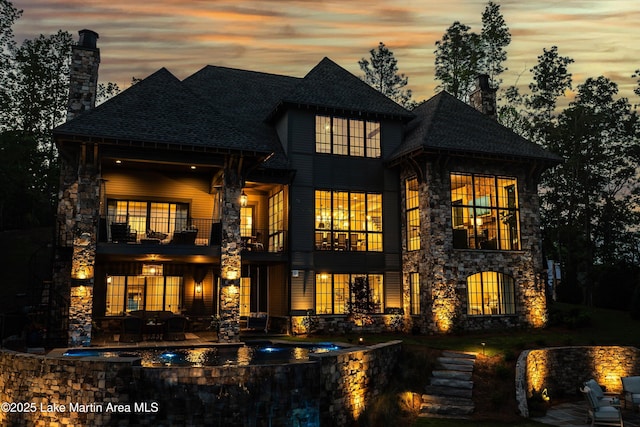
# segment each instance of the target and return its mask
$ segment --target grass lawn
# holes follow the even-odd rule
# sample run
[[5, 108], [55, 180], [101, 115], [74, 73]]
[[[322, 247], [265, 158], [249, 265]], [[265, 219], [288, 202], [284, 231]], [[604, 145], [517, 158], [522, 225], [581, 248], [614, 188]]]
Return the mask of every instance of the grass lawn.
[[[556, 346], [599, 345], [627, 345], [640, 347], [640, 335], [636, 334], [640, 322], [631, 319], [627, 312], [555, 303], [550, 308], [550, 327], [540, 330], [512, 330], [488, 331], [440, 336], [431, 336], [400, 334], [373, 334], [362, 336], [367, 344], [398, 340], [403, 340], [403, 351], [398, 372], [393, 375], [394, 383], [390, 385], [388, 393], [368, 408], [359, 421], [359, 426], [414, 426], [453, 427], [464, 426], [487, 427], [506, 426], [529, 427], [545, 425], [518, 416], [515, 399], [515, 362], [522, 350]], [[409, 391], [420, 394], [429, 381], [430, 373], [440, 351], [445, 349], [477, 353], [478, 357], [474, 374], [474, 400], [476, 410], [472, 420], [429, 418], [416, 418], [416, 409], [393, 405], [399, 393]], [[346, 335], [299, 337], [290, 337], [291, 340], [309, 340], [357, 343], [360, 335], [353, 333]]]

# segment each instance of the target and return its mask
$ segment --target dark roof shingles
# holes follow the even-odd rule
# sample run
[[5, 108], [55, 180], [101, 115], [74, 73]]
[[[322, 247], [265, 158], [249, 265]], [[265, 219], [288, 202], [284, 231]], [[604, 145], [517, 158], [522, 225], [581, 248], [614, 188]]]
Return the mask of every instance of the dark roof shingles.
[[553, 163], [560, 161], [560, 157], [546, 150], [540, 146], [523, 138], [504, 126], [449, 94], [445, 92], [441, 92], [412, 111], [417, 117], [407, 124], [404, 140], [391, 157], [392, 161], [418, 150], [442, 152], [456, 152], [460, 153], [528, 159], [537, 159]]

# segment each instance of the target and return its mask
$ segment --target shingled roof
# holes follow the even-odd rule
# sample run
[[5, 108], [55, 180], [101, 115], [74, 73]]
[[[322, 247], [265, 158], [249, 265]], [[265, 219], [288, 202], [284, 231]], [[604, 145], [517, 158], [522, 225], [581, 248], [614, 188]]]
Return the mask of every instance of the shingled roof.
[[560, 157], [529, 141], [472, 107], [445, 92], [441, 92], [412, 111], [416, 116], [407, 126], [404, 141], [391, 156], [392, 162], [417, 152], [430, 152], [487, 156], [528, 160], [537, 160], [553, 164], [562, 161]]
[[204, 102], [166, 69], [163, 68], [92, 110], [56, 128], [55, 134], [60, 135], [90, 137], [98, 139], [201, 146], [216, 149], [262, 152], [267, 154], [274, 151], [270, 143], [254, 138], [237, 125], [226, 118], [219, 110]]
[[[331, 109], [352, 114], [365, 114], [380, 117], [388, 117], [407, 121], [413, 117], [411, 113], [334, 62], [325, 57], [322, 61], [315, 66], [293, 89], [290, 93], [286, 94], [281, 101], [281, 105], [301, 105], [326, 109]], [[280, 108], [273, 111], [272, 117], [277, 115]]]
[[296, 107], [327, 109], [347, 113], [398, 118], [408, 122], [413, 115], [329, 59], [325, 58], [303, 78], [299, 78], [209, 65], [182, 81], [163, 68], [94, 109], [55, 129], [55, 136], [89, 137], [96, 139], [116, 141], [136, 141], [198, 146], [221, 150], [246, 151], [273, 155], [267, 166], [278, 168], [286, 167], [286, 158], [271, 121], [287, 108]]

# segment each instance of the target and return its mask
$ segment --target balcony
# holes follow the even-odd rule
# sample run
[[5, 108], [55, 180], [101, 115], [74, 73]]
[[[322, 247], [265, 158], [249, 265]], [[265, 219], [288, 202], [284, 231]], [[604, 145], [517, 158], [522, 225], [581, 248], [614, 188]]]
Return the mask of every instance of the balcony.
[[280, 231], [269, 233], [268, 229], [256, 229], [252, 231], [251, 235], [242, 236], [242, 247], [243, 253], [250, 252], [256, 252], [279, 253], [285, 252], [287, 244], [286, 231]]
[[157, 224], [155, 229], [143, 221], [131, 220], [127, 222], [121, 222], [111, 217], [102, 217], [98, 241], [104, 243], [124, 244], [133, 245], [138, 244], [149, 245], [214, 246], [220, 244], [221, 230], [220, 223], [207, 219], [192, 218], [181, 221], [175, 221], [171, 224]]

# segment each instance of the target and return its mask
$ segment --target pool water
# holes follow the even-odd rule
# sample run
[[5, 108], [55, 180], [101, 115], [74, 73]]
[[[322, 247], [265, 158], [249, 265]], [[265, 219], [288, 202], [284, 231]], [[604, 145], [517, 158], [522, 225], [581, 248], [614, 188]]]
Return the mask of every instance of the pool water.
[[198, 367], [205, 366], [235, 366], [258, 365], [292, 363], [309, 361], [309, 354], [319, 354], [344, 348], [331, 343], [311, 343], [305, 344], [297, 343], [293, 344], [283, 343], [261, 343], [236, 346], [175, 347], [160, 348], [94, 349], [69, 349], [62, 355], [68, 357], [103, 357], [107, 358], [130, 357], [139, 357], [143, 367], [188, 366]]

